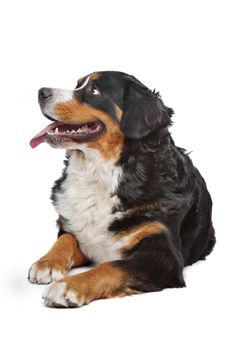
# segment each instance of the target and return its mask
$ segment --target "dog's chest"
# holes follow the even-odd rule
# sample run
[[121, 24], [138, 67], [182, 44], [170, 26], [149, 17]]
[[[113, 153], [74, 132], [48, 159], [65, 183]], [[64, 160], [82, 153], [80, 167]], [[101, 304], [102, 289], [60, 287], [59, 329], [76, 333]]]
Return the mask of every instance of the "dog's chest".
[[67, 175], [61, 186], [60, 190], [57, 190], [55, 194], [55, 206], [58, 213], [65, 219], [63, 227], [66, 231], [74, 234], [79, 243], [81, 249], [88, 258], [97, 263], [121, 258], [119, 243], [113, 240], [113, 233], [108, 230], [109, 225], [113, 221], [117, 214], [112, 214], [112, 209], [119, 203], [119, 199], [114, 193], [118, 183], [121, 170], [120, 168], [104, 162], [98, 158], [90, 161], [74, 153], [71, 155], [67, 169]]

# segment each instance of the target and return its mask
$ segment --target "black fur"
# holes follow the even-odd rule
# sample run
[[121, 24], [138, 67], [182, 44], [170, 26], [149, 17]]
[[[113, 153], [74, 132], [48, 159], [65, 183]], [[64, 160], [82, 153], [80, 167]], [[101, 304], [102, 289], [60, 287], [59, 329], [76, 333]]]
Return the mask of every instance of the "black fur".
[[[214, 232], [211, 220], [211, 212], [212, 202], [204, 181], [197, 169], [193, 166], [192, 162], [186, 153], [181, 149], [175, 146], [169, 134], [154, 132], [141, 140], [127, 140], [119, 163], [122, 167], [124, 176], [117, 191], [117, 194], [121, 200], [122, 212], [132, 211], [131, 217], [124, 218], [112, 224], [111, 228], [116, 231], [128, 228], [128, 221], [144, 222], [153, 220], [161, 222], [165, 224], [172, 234], [172, 240], [176, 247], [180, 249], [183, 255], [184, 265], [189, 265], [202, 258], [211, 250], [214, 240]], [[133, 208], [139, 208], [140, 208], [140, 214], [138, 209], [134, 213]]]
[[[119, 72], [101, 72], [100, 77], [94, 82], [103, 95], [95, 99], [89, 99], [86, 92], [82, 92], [82, 96], [76, 96], [93, 107], [105, 111], [114, 119], [112, 102], [118, 105], [123, 111], [120, 127], [125, 136], [125, 142], [118, 165], [122, 167], [123, 176], [116, 193], [120, 199], [121, 205], [112, 210], [122, 212], [122, 218], [113, 222], [108, 229], [116, 234], [133, 226], [153, 221], [161, 223], [165, 226], [163, 233], [145, 238], [135, 247], [129, 251], [123, 251], [124, 258], [120, 261], [113, 262], [113, 264], [126, 271], [130, 277], [130, 287], [136, 290], [143, 291], [159, 290], [168, 287], [181, 287], [185, 285], [182, 274], [182, 268], [206, 257], [211, 251], [215, 243], [215, 236], [211, 218], [212, 202], [204, 180], [185, 151], [175, 145], [168, 129], [171, 124], [172, 110], [164, 105], [158, 93], [153, 92], [147, 88], [135, 78]], [[63, 176], [55, 185], [53, 192], [59, 190], [60, 184], [64, 179], [66, 172], [64, 171]]]
[[165, 288], [180, 287], [184, 287], [185, 283], [182, 274], [183, 264], [182, 257], [177, 252], [170, 238], [170, 232], [165, 232], [167, 233], [156, 235], [152, 237], [145, 238], [125, 256], [125, 260], [115, 262], [114, 265], [126, 271], [129, 275], [133, 277], [129, 283], [129, 287], [140, 292], [145, 292], [158, 291]]
[[122, 118], [120, 127], [122, 131], [128, 138], [135, 139], [140, 139], [146, 136], [152, 132], [152, 131], [157, 130], [164, 126], [167, 126], [171, 124], [171, 116], [173, 112], [172, 110], [164, 106], [162, 102], [158, 93], [154, 93], [146, 88], [143, 87], [136, 83], [130, 81], [126, 86], [124, 97], [124, 106]]

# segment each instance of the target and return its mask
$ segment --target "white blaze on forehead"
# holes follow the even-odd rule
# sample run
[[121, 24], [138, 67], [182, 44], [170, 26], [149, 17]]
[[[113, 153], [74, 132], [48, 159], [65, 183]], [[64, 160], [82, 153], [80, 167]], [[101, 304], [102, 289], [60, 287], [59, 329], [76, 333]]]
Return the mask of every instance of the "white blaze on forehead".
[[91, 76], [88, 76], [84, 81], [82, 85], [79, 87], [74, 90], [76, 91], [82, 89], [87, 85], [89, 81]]
[[76, 91], [82, 89], [87, 85], [89, 81], [91, 76], [88, 76], [85, 80], [82, 85], [74, 90], [57, 89], [53, 89], [53, 100], [50, 102], [58, 103], [67, 102], [71, 100], [73, 96], [73, 91]]

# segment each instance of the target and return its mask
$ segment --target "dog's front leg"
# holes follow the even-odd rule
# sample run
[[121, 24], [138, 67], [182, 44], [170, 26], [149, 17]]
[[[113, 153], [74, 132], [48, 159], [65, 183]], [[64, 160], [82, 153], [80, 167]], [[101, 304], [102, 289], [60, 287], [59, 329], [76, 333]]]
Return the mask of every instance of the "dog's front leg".
[[32, 283], [47, 284], [59, 280], [65, 276], [70, 268], [84, 265], [88, 263], [88, 259], [84, 255], [80, 249], [77, 241], [73, 235], [68, 233], [61, 235], [56, 242], [46, 255], [45, 255], [31, 266], [28, 274], [28, 278]]
[[143, 292], [157, 291], [165, 288], [180, 287], [185, 287], [182, 273], [183, 267], [183, 259], [181, 254], [177, 252], [171, 239], [171, 233], [169, 229], [160, 223], [154, 223], [150, 224], [146, 224], [143, 228], [134, 230], [130, 235], [125, 237], [124, 247], [121, 248], [124, 255], [124, 259], [101, 263], [94, 268], [86, 272], [64, 278], [61, 280], [52, 284], [45, 293], [44, 298], [45, 304], [52, 307], [75, 307], [87, 304], [94, 300]]
[[129, 295], [136, 292], [128, 287], [130, 279], [127, 273], [113, 262], [105, 262], [86, 272], [64, 278], [60, 281], [53, 283], [48, 289], [44, 295], [44, 301], [47, 306], [56, 307], [79, 307], [92, 301], [98, 299]]

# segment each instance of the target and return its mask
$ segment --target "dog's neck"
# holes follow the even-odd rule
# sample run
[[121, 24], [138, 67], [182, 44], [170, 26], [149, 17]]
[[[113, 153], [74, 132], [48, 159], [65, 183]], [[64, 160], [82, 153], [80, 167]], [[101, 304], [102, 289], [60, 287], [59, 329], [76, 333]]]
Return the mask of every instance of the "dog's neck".
[[112, 194], [115, 190], [118, 187], [119, 181], [122, 175], [122, 170], [120, 166], [116, 165], [109, 161], [103, 158], [100, 153], [96, 150], [85, 147], [81, 148], [81, 146], [79, 150], [71, 150], [67, 151], [68, 162], [68, 166], [67, 173], [76, 176], [83, 179], [84, 181], [95, 182], [99, 184], [99, 186], [106, 186]]

